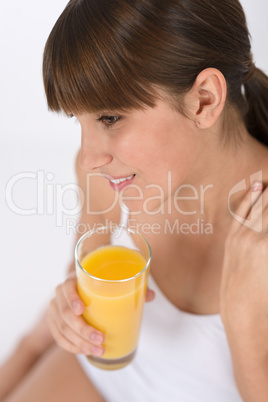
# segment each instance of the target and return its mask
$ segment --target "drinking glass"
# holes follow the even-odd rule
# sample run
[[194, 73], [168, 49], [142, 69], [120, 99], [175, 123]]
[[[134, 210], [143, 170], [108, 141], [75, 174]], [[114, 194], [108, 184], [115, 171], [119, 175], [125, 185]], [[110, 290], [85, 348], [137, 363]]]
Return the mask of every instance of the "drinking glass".
[[85, 305], [83, 317], [89, 324], [104, 333], [105, 337], [105, 353], [100, 357], [89, 355], [88, 359], [92, 364], [102, 369], [111, 370], [122, 368], [132, 361], [136, 352], [142, 318], [151, 258], [151, 249], [145, 238], [140, 234], [129, 228], [116, 225], [110, 225], [99, 227], [84, 234], [79, 240], [75, 249], [75, 257], [78, 292]]

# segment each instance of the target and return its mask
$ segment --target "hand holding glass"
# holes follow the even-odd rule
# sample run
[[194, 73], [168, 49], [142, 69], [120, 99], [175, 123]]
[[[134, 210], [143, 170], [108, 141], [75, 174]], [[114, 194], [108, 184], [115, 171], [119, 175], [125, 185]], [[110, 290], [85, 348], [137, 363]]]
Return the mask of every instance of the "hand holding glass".
[[83, 317], [89, 324], [105, 334], [105, 353], [102, 357], [88, 356], [88, 360], [97, 367], [109, 370], [121, 368], [130, 363], [134, 359], [138, 341], [151, 259], [151, 251], [148, 243], [142, 235], [128, 228], [115, 225], [111, 225], [98, 228], [83, 235], [78, 242], [75, 251], [77, 282], [78, 292], [85, 305]]

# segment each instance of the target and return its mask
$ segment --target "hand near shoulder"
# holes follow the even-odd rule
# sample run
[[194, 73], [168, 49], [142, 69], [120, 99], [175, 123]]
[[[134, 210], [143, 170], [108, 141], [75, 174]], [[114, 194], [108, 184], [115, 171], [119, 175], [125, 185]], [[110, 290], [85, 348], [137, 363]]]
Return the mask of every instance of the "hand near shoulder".
[[[268, 187], [264, 191], [261, 183], [255, 183], [243, 199], [236, 213], [244, 220], [243, 224], [234, 218], [226, 241], [221, 286], [221, 315], [227, 334], [231, 339], [235, 339], [239, 342], [245, 341], [253, 347], [259, 348], [261, 353], [262, 338], [265, 334], [267, 340], [268, 332]], [[259, 334], [260, 339], [257, 339]]]

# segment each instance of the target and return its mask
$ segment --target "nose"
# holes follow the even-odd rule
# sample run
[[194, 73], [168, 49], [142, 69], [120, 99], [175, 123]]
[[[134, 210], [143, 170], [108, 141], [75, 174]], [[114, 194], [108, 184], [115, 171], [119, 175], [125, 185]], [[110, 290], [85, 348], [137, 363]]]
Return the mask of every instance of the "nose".
[[93, 135], [87, 135], [82, 132], [81, 149], [80, 154], [79, 163], [82, 169], [86, 171], [89, 171], [97, 169], [111, 163], [113, 159], [112, 155], [107, 151], [103, 140], [97, 136]]

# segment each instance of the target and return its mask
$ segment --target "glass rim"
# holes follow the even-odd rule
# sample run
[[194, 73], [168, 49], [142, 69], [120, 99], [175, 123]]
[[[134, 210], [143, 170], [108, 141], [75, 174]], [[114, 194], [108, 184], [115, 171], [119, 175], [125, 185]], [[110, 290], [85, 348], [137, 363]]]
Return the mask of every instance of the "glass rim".
[[[150, 264], [151, 260], [152, 253], [151, 252], [151, 248], [148, 242], [145, 237], [138, 232], [126, 226], [123, 226], [115, 224], [110, 224], [112, 225], [107, 225], [99, 226], [98, 228], [90, 230], [80, 237], [75, 247], [75, 261], [81, 271], [91, 278], [98, 281], [108, 283], [120, 283], [130, 281], [139, 277], [142, 273], [146, 271]], [[135, 275], [129, 278], [122, 279], [116, 280], [109, 280], [97, 277], [91, 274], [84, 269], [80, 263], [78, 257], [78, 249], [80, 245], [83, 241], [84, 239], [89, 238], [95, 233], [100, 230], [104, 229], [113, 228], [113, 227], [125, 230], [133, 234], [137, 235], [144, 241], [148, 248], [149, 252], [149, 257], [147, 260], [146, 264], [142, 270]], [[127, 247], [125, 248], [129, 248], [131, 247]]]

